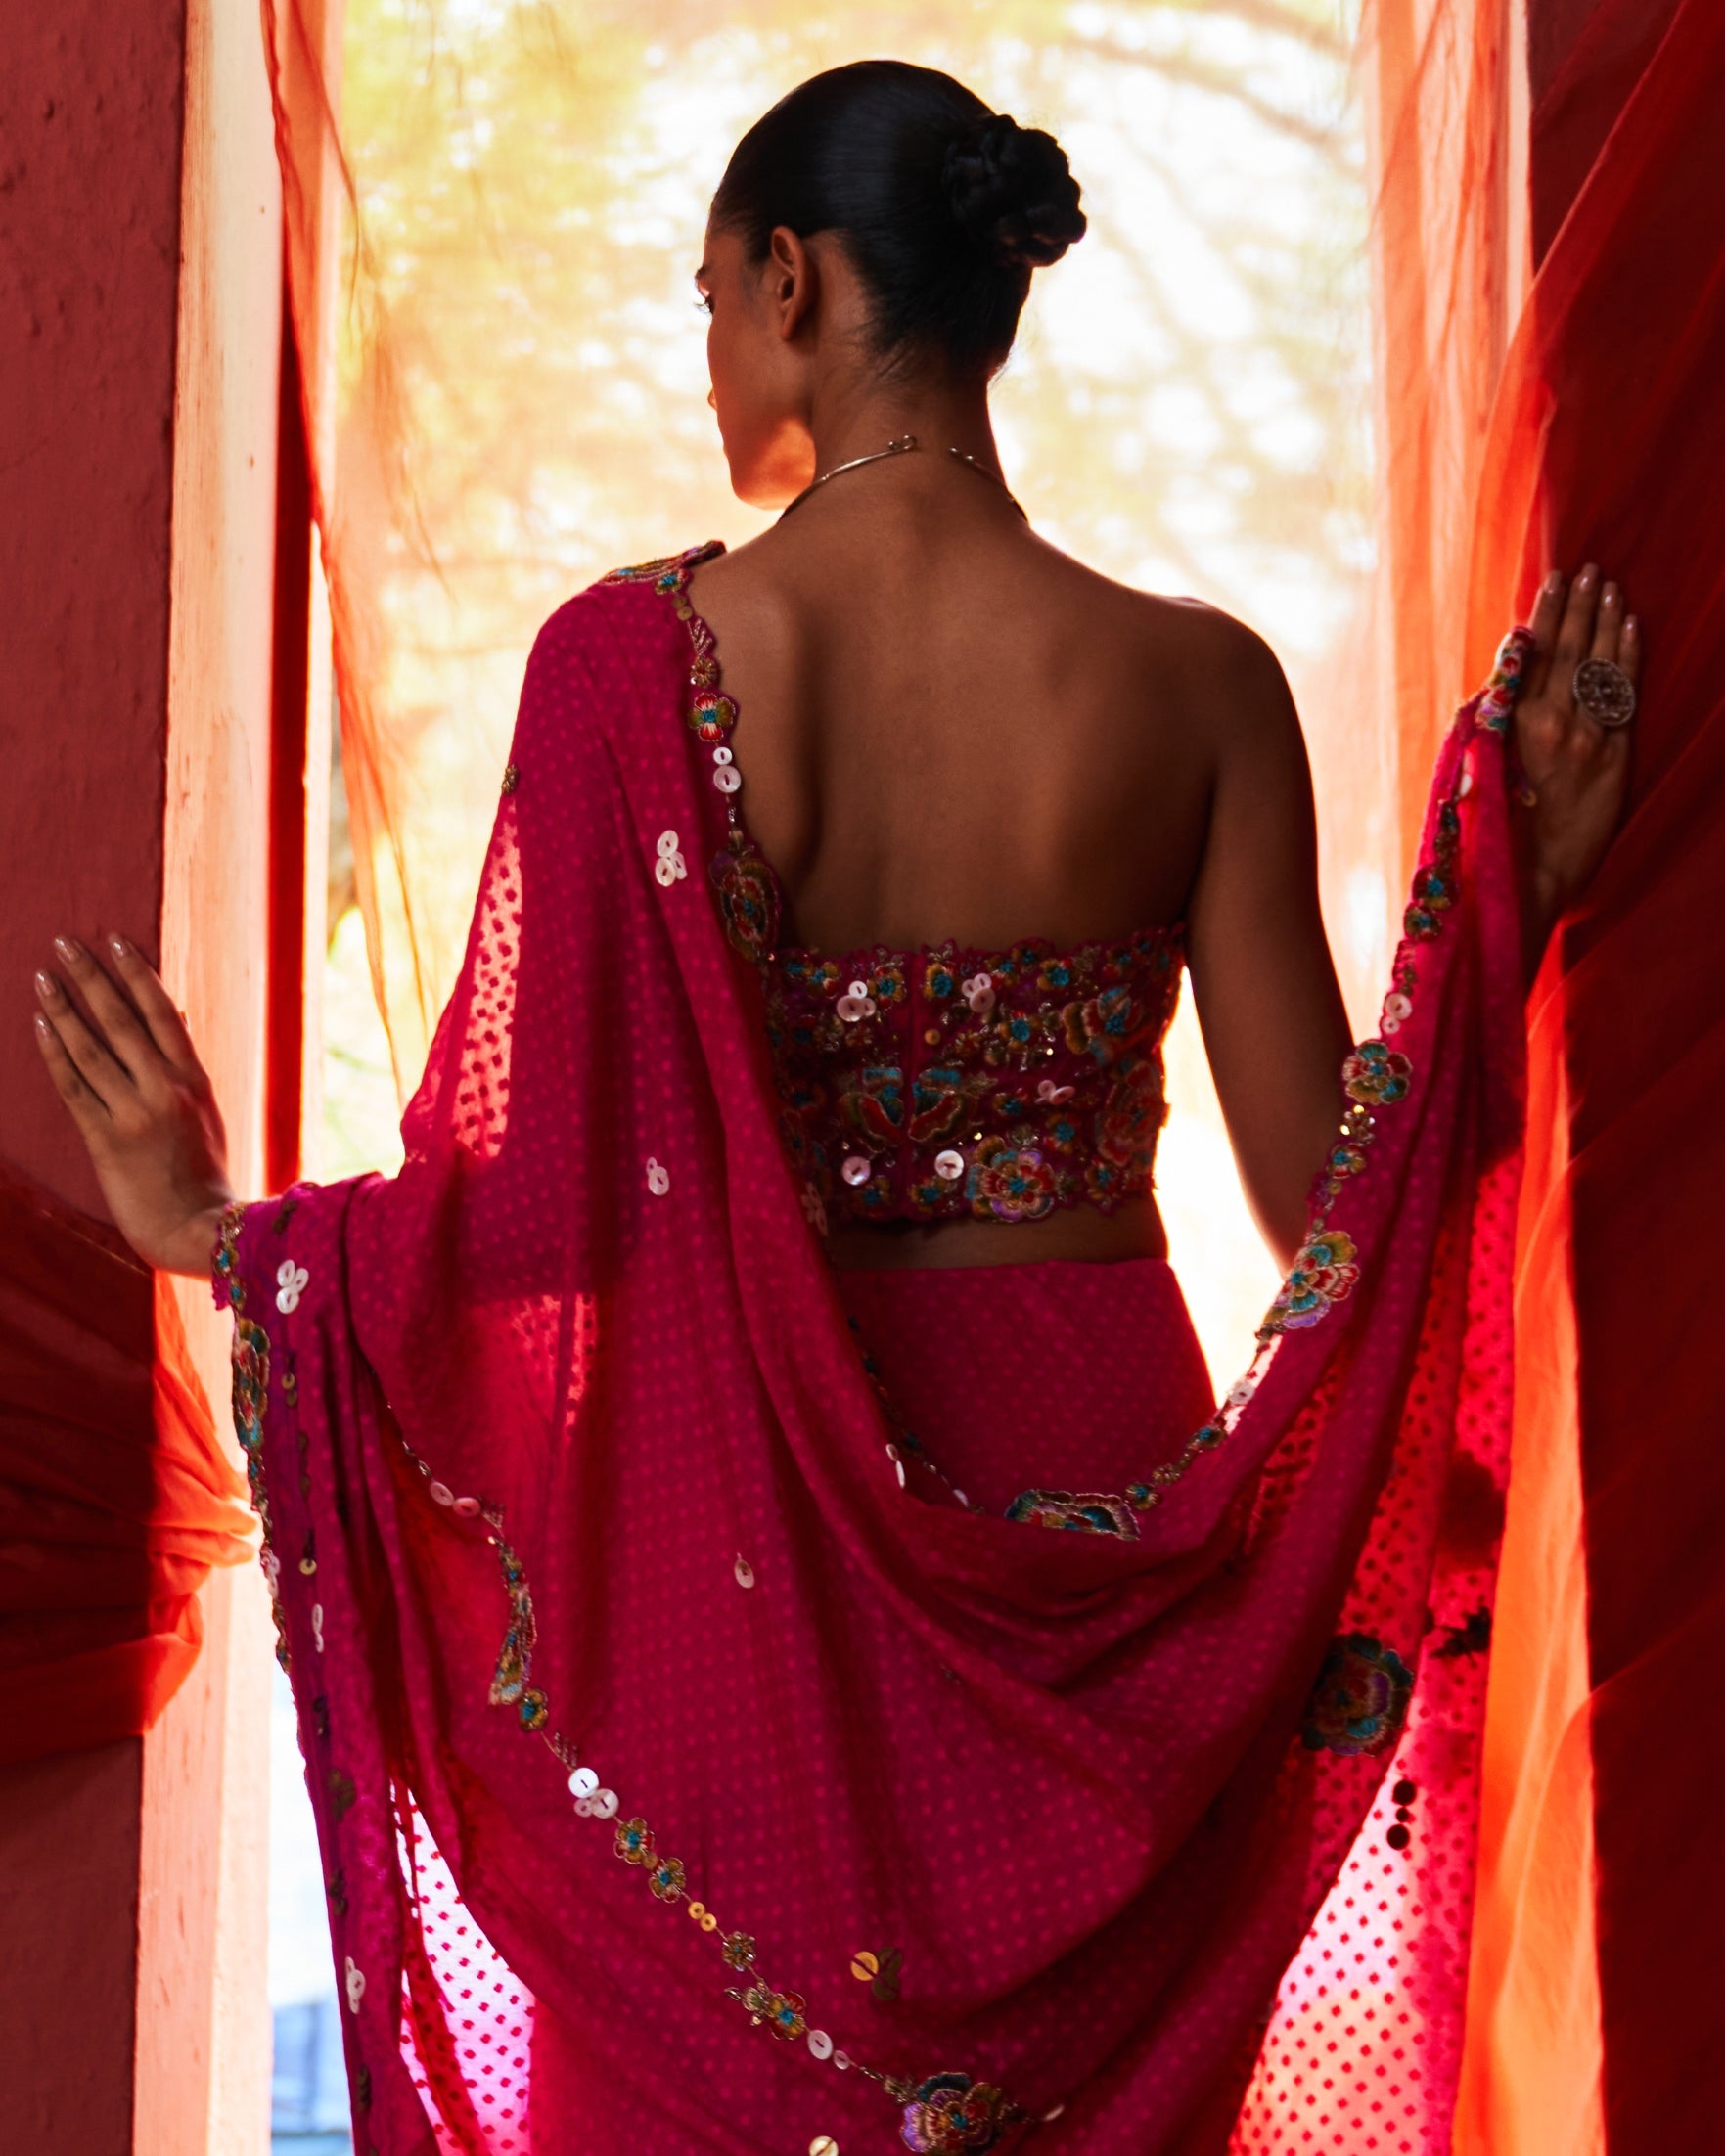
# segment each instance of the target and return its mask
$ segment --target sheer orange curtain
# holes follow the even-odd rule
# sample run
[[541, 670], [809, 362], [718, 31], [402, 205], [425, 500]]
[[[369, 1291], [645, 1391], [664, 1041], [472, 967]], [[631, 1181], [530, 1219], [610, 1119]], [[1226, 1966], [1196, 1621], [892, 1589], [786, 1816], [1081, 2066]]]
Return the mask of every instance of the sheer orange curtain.
[[1486, 429], [1511, 327], [1522, 303], [1528, 279], [1522, 132], [1518, 99], [1520, 28], [1508, 0], [1370, 0], [1362, 21], [1359, 60], [1368, 102], [1380, 441], [1379, 546], [1382, 708], [1393, 714], [1403, 866], [1411, 862], [1432, 763], [1456, 704], [1472, 680], [1464, 605]]
[[1709, 1964], [1725, 1885], [1713, 1820], [1725, 1732], [1706, 1709], [1725, 1643], [1725, 1477], [1716, 1441], [1721, 1403], [1706, 1278], [1725, 1150], [1715, 1105], [1725, 1074], [1719, 817], [1725, 798], [1725, 496], [1717, 484], [1725, 434], [1717, 384], [1725, 376], [1725, 17], [1705, 0], [1532, 0], [1525, 26], [1494, 0], [1375, 0], [1365, 48], [1375, 101], [1386, 487], [1384, 532], [1405, 807], [1438, 711], [1486, 660], [1511, 602], [1525, 607], [1542, 567], [1598, 559], [1623, 579], [1647, 624], [1652, 652], [1627, 823], [1595, 887], [1555, 943], [1532, 998], [1528, 1174], [1521, 1235], [1516, 1454], [1494, 1635], [1481, 1864], [1458, 2147], [1474, 2156], [1585, 2156], [1590, 2149], [1707, 2148], [1718, 2138], [1706, 2061], [1718, 1989]]

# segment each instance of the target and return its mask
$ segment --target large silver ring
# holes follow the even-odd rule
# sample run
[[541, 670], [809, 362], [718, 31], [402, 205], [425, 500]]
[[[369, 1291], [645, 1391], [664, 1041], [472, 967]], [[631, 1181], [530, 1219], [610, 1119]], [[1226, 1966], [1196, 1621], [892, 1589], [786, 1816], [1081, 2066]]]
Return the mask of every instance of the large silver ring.
[[1613, 729], [1628, 725], [1636, 712], [1636, 695], [1633, 681], [1622, 668], [1611, 661], [1589, 658], [1577, 664], [1572, 681], [1572, 691], [1576, 704], [1603, 728]]

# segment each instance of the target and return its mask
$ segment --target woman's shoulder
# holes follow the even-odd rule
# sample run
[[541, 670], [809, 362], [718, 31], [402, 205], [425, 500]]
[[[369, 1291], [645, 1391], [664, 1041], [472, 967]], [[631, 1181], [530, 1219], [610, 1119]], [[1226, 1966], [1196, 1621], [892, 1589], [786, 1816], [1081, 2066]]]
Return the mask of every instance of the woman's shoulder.
[[1089, 645], [1105, 637], [1144, 679], [1158, 683], [1190, 723], [1215, 729], [1222, 740], [1246, 740], [1286, 723], [1293, 707], [1283, 670], [1269, 643], [1246, 622], [1203, 599], [1145, 590], [1049, 547], [1049, 572], [1061, 586], [1061, 609], [1073, 634]]
[[1158, 654], [1208, 670], [1222, 668], [1231, 673], [1276, 666], [1274, 655], [1262, 638], [1245, 622], [1209, 602], [1195, 597], [1152, 591], [1122, 580], [1043, 542], [1039, 548], [1050, 573], [1065, 586], [1064, 601], [1071, 618], [1107, 626], [1137, 644], [1154, 646]]
[[613, 643], [632, 618], [650, 622], [658, 608], [652, 604], [684, 591], [694, 568], [722, 550], [722, 542], [706, 541], [670, 555], [613, 568], [560, 604], [541, 625], [533, 646], [532, 660], [542, 664], [564, 660], [595, 642]]

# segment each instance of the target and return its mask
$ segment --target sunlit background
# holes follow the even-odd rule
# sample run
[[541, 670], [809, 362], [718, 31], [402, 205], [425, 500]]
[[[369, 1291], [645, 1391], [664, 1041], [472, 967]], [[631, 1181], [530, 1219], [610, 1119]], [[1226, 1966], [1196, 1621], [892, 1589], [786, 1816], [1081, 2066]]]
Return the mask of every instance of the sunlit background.
[[[761, 520], [730, 497], [705, 394], [704, 321], [692, 304], [705, 207], [734, 139], [778, 96], [819, 67], [884, 53], [942, 67], [1067, 147], [1093, 222], [1083, 245], [1037, 282], [1018, 350], [996, 392], [997, 430], [1012, 485], [1045, 535], [1118, 578], [1212, 601], [1260, 629], [1281, 654], [1303, 711], [1317, 783], [1330, 930], [1357, 1024], [1380, 989], [1388, 953], [1392, 813], [1387, 753], [1346, 690], [1371, 574], [1372, 393], [1362, 141], [1350, 71], [1355, 0], [1221, 0], [1112, 6], [1094, 0], [921, 0], [915, 9], [803, 0], [348, 0], [342, 118], [360, 202], [364, 270], [340, 360], [346, 412], [400, 397], [402, 456], [392, 469], [356, 469], [367, 428], [345, 430], [343, 486], [388, 491], [399, 535], [361, 564], [382, 642], [385, 699], [413, 720], [407, 875], [433, 1007], [458, 966], [526, 651], [544, 615], [607, 568], [715, 536], [742, 541]], [[348, 2147], [321, 1883], [285, 1687], [278, 1698], [272, 1798], [271, 1993], [277, 2011], [276, 2148], [315, 2156]], [[1158, 1175], [1176, 1264], [1217, 1379], [1236, 1375], [1276, 1278], [1242, 1202], [1189, 1009], [1169, 1042], [1171, 1114]], [[339, 782], [332, 831], [322, 1148], [310, 1171], [328, 1179], [398, 1162], [396, 1079], [372, 992]], [[390, 978], [402, 978], [405, 923], [386, 903], [383, 937]]]

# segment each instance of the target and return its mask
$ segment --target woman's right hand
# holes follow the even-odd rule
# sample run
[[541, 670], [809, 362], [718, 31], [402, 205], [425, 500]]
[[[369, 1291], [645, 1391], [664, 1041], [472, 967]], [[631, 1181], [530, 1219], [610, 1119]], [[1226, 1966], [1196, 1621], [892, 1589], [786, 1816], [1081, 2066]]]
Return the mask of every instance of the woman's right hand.
[[1603, 726], [1576, 702], [1573, 684], [1577, 666], [1589, 657], [1615, 665], [1635, 684], [1643, 652], [1639, 623], [1625, 608], [1621, 590], [1588, 563], [1569, 584], [1555, 570], [1542, 585], [1532, 621], [1537, 651], [1516, 713], [1516, 751], [1525, 783], [1518, 815], [1526, 967], [1531, 976], [1555, 921], [1581, 893], [1596, 871], [1620, 822], [1628, 779], [1631, 728]]
[[113, 936], [109, 947], [120, 987], [79, 942], [58, 937], [56, 952], [84, 1007], [83, 1012], [55, 972], [37, 972], [36, 1038], [52, 1079], [86, 1144], [105, 1199], [121, 1234], [141, 1258], [159, 1271], [206, 1276], [215, 1251], [222, 1208], [233, 1196], [226, 1177], [224, 1129], [213, 1092], [180, 1015], [154, 969], [125, 938]]

